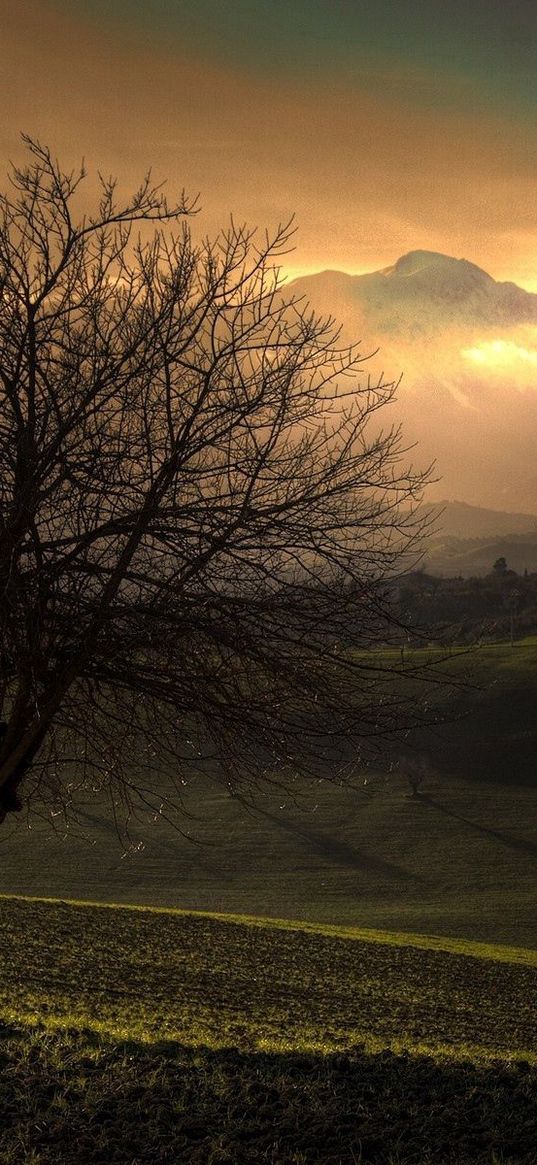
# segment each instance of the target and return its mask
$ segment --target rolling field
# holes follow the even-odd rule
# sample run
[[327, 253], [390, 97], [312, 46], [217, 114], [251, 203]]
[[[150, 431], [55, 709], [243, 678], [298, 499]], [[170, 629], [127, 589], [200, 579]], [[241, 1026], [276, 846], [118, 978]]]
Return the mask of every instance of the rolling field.
[[22, 823], [11, 837], [0, 837], [0, 891], [175, 907], [339, 923], [343, 925], [444, 934], [537, 948], [537, 789], [513, 784], [475, 786], [456, 778], [431, 779], [420, 799], [412, 799], [404, 780], [380, 777], [378, 783], [357, 791], [322, 786], [301, 791], [297, 804], [292, 796], [258, 795], [251, 811], [216, 789], [204, 789], [189, 818], [180, 823], [193, 839], [186, 838], [165, 821], [131, 826], [137, 848], [125, 854], [112, 825], [93, 811], [66, 835], [55, 835], [48, 824], [34, 823], [29, 834]]
[[356, 773], [355, 788], [342, 788], [325, 783], [296, 783], [283, 793], [273, 789], [257, 792], [248, 806], [214, 784], [196, 782], [181, 791], [185, 814], [179, 821], [181, 832], [163, 818], [129, 823], [133, 846], [126, 854], [112, 822], [90, 798], [81, 809], [79, 825], [64, 833], [60, 817], [53, 824], [33, 819], [29, 832], [23, 819], [0, 836], [0, 891], [293, 918], [355, 926], [450, 935], [537, 948], [537, 719], [537, 643], [529, 641], [514, 648], [493, 645], [472, 656], [456, 653], [445, 666], [468, 684], [457, 694], [456, 716], [468, 706], [471, 712], [431, 731], [416, 745], [430, 756], [430, 767], [418, 798], [412, 798], [397, 745], [390, 759], [402, 766], [389, 773], [389, 760], [375, 772]]
[[405, 770], [405, 750], [393, 750], [375, 770], [355, 773], [352, 787], [292, 781], [286, 790], [259, 790], [250, 801], [238, 801], [215, 784], [194, 782], [183, 790], [180, 830], [164, 818], [130, 821], [128, 847], [96, 801], [88, 797], [72, 829], [33, 819], [0, 836], [0, 1160], [3, 1165], [425, 1165], [537, 1165], [537, 916], [536, 641], [514, 647], [488, 646], [472, 657], [456, 652], [445, 664], [458, 684], [446, 722], [414, 738], [413, 748], [428, 761], [419, 796], [412, 796]]
[[537, 1140], [537, 1018], [534, 1007], [537, 972], [537, 953], [408, 935], [372, 935], [329, 927], [123, 908], [6, 898], [0, 901], [1, 966], [0, 971], [0, 1158], [4, 1164], [63, 1165], [211, 1163], [270, 1162], [274, 1165], [396, 1165], [514, 1162], [534, 1165]]

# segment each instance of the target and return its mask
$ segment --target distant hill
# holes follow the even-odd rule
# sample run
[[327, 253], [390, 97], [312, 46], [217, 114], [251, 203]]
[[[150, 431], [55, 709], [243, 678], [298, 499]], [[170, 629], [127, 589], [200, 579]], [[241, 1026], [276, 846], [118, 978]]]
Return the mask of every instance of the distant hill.
[[457, 501], [445, 501], [424, 506], [424, 510], [431, 522], [430, 534], [424, 547], [422, 563], [424, 569], [435, 575], [469, 577], [486, 575], [492, 568], [493, 563], [502, 555], [506, 558], [509, 568], [521, 574], [527, 569], [530, 573], [537, 572], [537, 515], [494, 511]]
[[461, 539], [475, 539], [519, 535], [534, 534], [537, 543], [537, 514], [515, 513], [491, 510], [471, 505], [465, 502], [452, 500], [454, 501], [441, 501], [424, 507], [430, 514], [439, 535]]
[[431, 539], [424, 553], [421, 565], [428, 572], [434, 575], [449, 577], [461, 576], [465, 578], [484, 576], [490, 572], [495, 561], [501, 557], [505, 557], [509, 569], [521, 575], [527, 570], [530, 574], [537, 573], [537, 534], [477, 539], [472, 538], [464, 539], [449, 537]]

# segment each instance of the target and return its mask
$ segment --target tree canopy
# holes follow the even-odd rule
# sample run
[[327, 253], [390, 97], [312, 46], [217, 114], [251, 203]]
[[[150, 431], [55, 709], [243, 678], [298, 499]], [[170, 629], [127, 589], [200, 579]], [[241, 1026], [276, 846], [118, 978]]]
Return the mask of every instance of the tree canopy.
[[87, 786], [108, 790], [114, 809], [130, 798], [160, 809], [166, 777], [172, 787], [202, 766], [233, 788], [298, 770], [332, 776], [367, 743], [414, 721], [414, 695], [385, 680], [396, 668], [368, 651], [396, 640], [400, 633], [390, 595], [391, 583], [415, 548], [422, 524], [417, 505], [427, 475], [404, 464], [407, 456], [398, 427], [382, 424], [396, 385], [372, 380], [359, 350], [342, 346], [334, 320], [319, 317], [281, 282], [278, 269], [293, 232], [288, 224], [269, 237], [232, 222], [216, 239], [195, 241], [190, 222], [195, 207], [184, 195], [172, 206], [148, 175], [132, 198], [120, 202], [115, 182], [103, 178], [93, 212], [77, 211], [85, 170], [65, 172], [45, 147], [27, 138], [28, 165], [14, 170], [0, 204], [0, 615], [0, 800], [2, 816], [28, 802], [68, 807]]

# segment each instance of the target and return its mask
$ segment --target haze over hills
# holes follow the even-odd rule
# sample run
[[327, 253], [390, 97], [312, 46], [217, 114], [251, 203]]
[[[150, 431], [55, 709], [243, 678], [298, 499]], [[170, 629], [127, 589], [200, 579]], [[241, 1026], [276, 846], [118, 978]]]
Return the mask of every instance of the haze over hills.
[[401, 257], [389, 268], [354, 276], [331, 270], [303, 277], [288, 285], [294, 294], [305, 297], [319, 312], [331, 314], [342, 326], [344, 340], [359, 341], [364, 356], [374, 353], [363, 368], [375, 378], [401, 379], [395, 411], [403, 423], [406, 442], [419, 446], [412, 455], [418, 464], [436, 463], [437, 482], [428, 489], [430, 501], [451, 495], [476, 506], [499, 511], [535, 511], [537, 506], [537, 296], [510, 282], [496, 282], [489, 274], [467, 260], [418, 249]]
[[467, 539], [483, 538], [493, 536], [535, 535], [537, 541], [537, 514], [511, 513], [491, 510], [454, 500], [442, 500], [430, 507], [430, 512], [436, 529], [445, 536]]
[[483, 576], [489, 573], [496, 559], [502, 556], [506, 558], [509, 568], [523, 574], [525, 570], [537, 573], [537, 515], [494, 511], [456, 501], [443, 501], [424, 507], [431, 521], [430, 531], [420, 564], [430, 574], [446, 576]]

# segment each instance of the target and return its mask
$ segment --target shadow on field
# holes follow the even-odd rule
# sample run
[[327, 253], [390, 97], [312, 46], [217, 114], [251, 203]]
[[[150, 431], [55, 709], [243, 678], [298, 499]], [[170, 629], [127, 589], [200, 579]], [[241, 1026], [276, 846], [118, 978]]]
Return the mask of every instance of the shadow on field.
[[[161, 831], [156, 835], [151, 833], [146, 823], [137, 823], [136, 835], [142, 825], [143, 845], [146, 857], [161, 861], [164, 854], [176, 862], [180, 852], [186, 848], [182, 843], [186, 842], [188, 849], [188, 861], [190, 869], [195, 868], [207, 873], [221, 884], [233, 881], [232, 876], [225, 868], [222, 862], [211, 860], [211, 849], [216, 848], [210, 840], [204, 837], [202, 842], [178, 828], [175, 837], [169, 838]], [[91, 827], [86, 839], [90, 840], [92, 835], [106, 834], [112, 842], [110, 849], [119, 853], [118, 859], [109, 863], [108, 873], [112, 873], [125, 867], [125, 857], [132, 859], [137, 856], [136, 849], [132, 855], [121, 851], [124, 842], [114, 821], [79, 808], [77, 812], [80, 824]]]
[[189, 1049], [173, 1043], [150, 1045], [104, 1043], [92, 1032], [51, 1032], [3, 1026], [0, 1030], [0, 1158], [4, 1163], [26, 1160], [31, 1149], [41, 1165], [102, 1165], [104, 1160], [123, 1165], [164, 1165], [216, 1163], [220, 1165], [330, 1165], [385, 1165], [389, 1159], [404, 1165], [491, 1165], [492, 1160], [534, 1165], [537, 1140], [537, 1069], [525, 1063], [482, 1066], [393, 1053], [369, 1054], [358, 1048], [336, 1055], [255, 1053], [226, 1050]]
[[425, 793], [417, 793], [414, 799], [434, 808], [444, 815], [461, 822], [466, 825], [472, 830], [484, 836], [498, 841], [505, 846], [516, 851], [526, 853], [533, 857], [537, 857], [537, 844], [521, 838], [517, 838], [503, 831], [484, 826], [447, 807]]
[[324, 832], [299, 824], [282, 813], [277, 815], [262, 807], [258, 808], [259, 813], [283, 830], [306, 842], [310, 848], [324, 860], [332, 864], [340, 865], [366, 873], [379, 875], [393, 881], [410, 881], [425, 885], [433, 884], [430, 879], [391, 862], [361, 851], [355, 846]]

